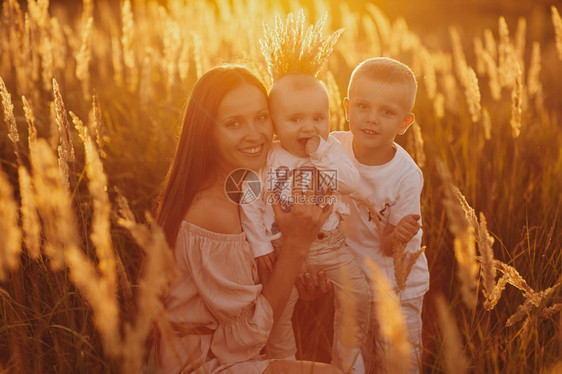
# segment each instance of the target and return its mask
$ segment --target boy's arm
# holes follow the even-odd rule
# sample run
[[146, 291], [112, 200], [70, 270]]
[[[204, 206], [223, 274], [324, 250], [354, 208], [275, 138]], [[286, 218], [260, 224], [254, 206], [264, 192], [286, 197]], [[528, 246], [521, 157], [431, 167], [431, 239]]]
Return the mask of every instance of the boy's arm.
[[316, 150], [310, 153], [310, 158], [313, 165], [320, 170], [334, 170], [336, 174], [337, 184], [337, 192], [341, 194], [349, 194], [355, 191], [360, 182], [360, 175], [349, 156], [341, 144], [334, 136], [330, 135], [327, 141], [319, 137], [320, 142]]
[[417, 250], [421, 245], [421, 221], [420, 200], [421, 192], [423, 185], [423, 177], [420, 171], [419, 173], [412, 173], [400, 183], [395, 203], [392, 207], [388, 223], [384, 229], [381, 241], [381, 248], [384, 255], [388, 256], [392, 256], [394, 252], [394, 240], [412, 250]]

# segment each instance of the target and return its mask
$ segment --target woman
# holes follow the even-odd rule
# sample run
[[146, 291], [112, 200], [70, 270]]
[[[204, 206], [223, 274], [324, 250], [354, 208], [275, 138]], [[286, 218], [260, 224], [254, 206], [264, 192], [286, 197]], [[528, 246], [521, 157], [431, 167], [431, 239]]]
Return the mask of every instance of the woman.
[[232, 171], [241, 168], [257, 170], [264, 164], [272, 139], [272, 124], [269, 116], [266, 90], [261, 82], [245, 68], [234, 66], [223, 66], [211, 70], [201, 77], [195, 86], [183, 116], [183, 127], [176, 153], [166, 180], [159, 204], [157, 218], [174, 253], [180, 277], [172, 287], [166, 303], [166, 310], [177, 339], [160, 339], [156, 344], [156, 363], [161, 372], [234, 373], [270, 373], [291, 372], [338, 373], [338, 369], [325, 364], [300, 361], [266, 360], [259, 355], [266, 342], [273, 324], [282, 311], [309, 246], [329, 213], [314, 205], [296, 204], [290, 213], [284, 213], [275, 206], [277, 221], [286, 238], [270, 279], [263, 285], [259, 284], [251, 250], [240, 227], [238, 205], [232, 202], [225, 192], [225, 180]]

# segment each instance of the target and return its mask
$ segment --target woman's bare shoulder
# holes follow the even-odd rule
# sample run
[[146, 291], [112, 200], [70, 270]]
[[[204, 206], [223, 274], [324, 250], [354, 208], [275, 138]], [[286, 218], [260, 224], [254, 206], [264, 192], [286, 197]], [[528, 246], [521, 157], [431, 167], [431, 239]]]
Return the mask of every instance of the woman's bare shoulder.
[[189, 222], [210, 231], [225, 234], [237, 234], [241, 232], [241, 228], [239, 216], [238, 206], [232, 202], [227, 200], [211, 197], [205, 197], [194, 200], [184, 219]]

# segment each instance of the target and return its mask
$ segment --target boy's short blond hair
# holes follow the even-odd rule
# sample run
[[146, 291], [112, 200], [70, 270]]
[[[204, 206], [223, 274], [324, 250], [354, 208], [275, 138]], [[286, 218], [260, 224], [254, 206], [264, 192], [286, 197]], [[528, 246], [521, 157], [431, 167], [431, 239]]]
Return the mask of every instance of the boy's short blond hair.
[[403, 83], [408, 87], [411, 93], [410, 111], [413, 107], [417, 90], [417, 81], [413, 72], [409, 66], [397, 60], [385, 57], [376, 57], [361, 62], [354, 70], [351, 75], [349, 82], [347, 95], [349, 95], [354, 82], [362, 77], [390, 83]]

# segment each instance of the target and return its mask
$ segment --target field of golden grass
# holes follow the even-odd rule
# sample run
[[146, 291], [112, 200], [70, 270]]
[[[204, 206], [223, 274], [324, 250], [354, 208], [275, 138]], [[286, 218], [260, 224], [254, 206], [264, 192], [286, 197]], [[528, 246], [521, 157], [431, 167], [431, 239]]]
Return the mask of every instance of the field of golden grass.
[[[166, 329], [159, 300], [173, 276], [171, 255], [160, 230], [151, 220], [155, 199], [175, 149], [180, 110], [198, 76], [220, 62], [247, 62], [268, 82], [267, 72], [258, 41], [263, 36], [262, 21], [273, 24], [275, 15], [303, 9], [311, 22], [328, 12], [326, 34], [341, 27], [345, 29], [320, 77], [330, 90], [332, 129], [345, 129], [342, 102], [351, 70], [365, 58], [387, 55], [411, 65], [419, 81], [415, 126], [398, 140], [412, 155], [425, 174], [422, 204], [424, 239], [431, 275], [431, 288], [424, 301], [424, 372], [553, 373], [562, 371], [561, 221], [562, 187], [562, 23], [559, 7], [539, 1], [527, 18], [509, 14], [482, 18], [468, 8], [462, 27], [443, 16], [424, 33], [422, 22], [411, 27], [396, 8], [391, 16], [372, 3], [315, 1], [280, 5], [264, 1], [133, 1], [109, 2], [86, 0], [71, 7], [45, 0], [3, 0], [0, 30], [0, 92], [1, 98], [0, 175], [0, 370], [12, 373], [71, 372], [138, 372], [142, 366], [146, 338], [153, 322]], [[327, 361], [330, 316], [309, 312], [326, 300], [302, 304], [295, 319], [302, 357]], [[380, 305], [378, 317], [397, 348], [389, 359], [398, 372], [405, 345], [402, 322], [391, 318], [396, 305]]]

